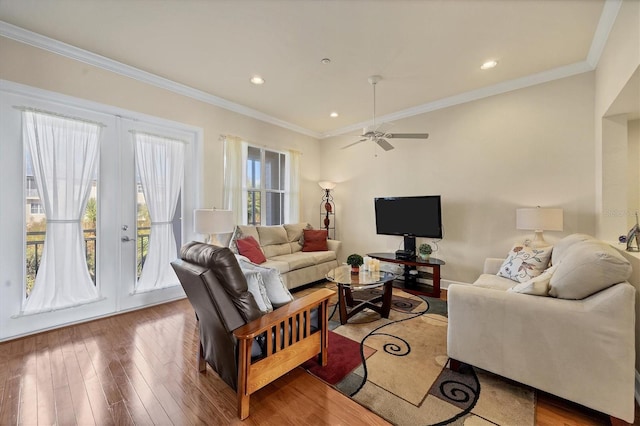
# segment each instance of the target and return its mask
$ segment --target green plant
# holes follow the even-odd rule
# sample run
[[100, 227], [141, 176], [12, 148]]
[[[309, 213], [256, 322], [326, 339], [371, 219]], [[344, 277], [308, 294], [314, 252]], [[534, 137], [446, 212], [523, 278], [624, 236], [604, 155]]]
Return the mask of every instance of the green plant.
[[422, 243], [419, 247], [419, 253], [423, 255], [430, 255], [432, 252], [432, 248], [429, 244], [425, 243]]
[[363, 257], [358, 254], [353, 254], [349, 255], [346, 261], [347, 264], [353, 267], [358, 267], [364, 263]]

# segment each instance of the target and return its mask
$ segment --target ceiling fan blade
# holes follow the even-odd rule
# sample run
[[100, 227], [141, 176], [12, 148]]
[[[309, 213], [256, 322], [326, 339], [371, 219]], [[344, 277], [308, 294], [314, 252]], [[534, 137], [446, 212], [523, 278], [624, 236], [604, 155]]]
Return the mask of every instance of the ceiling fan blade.
[[394, 148], [389, 142], [384, 139], [380, 138], [377, 138], [375, 141], [383, 150], [388, 151], [394, 149]]
[[417, 139], [426, 139], [429, 137], [429, 133], [388, 133], [384, 135], [384, 137], [388, 138], [392, 138]]
[[341, 148], [341, 149], [345, 149], [358, 144], [364, 142], [368, 140], [368, 139], [365, 138], [352, 143]]

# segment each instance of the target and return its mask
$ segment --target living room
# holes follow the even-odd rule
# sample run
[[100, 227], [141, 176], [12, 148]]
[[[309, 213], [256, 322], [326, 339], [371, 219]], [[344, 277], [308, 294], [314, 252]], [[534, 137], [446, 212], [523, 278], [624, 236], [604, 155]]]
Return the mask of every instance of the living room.
[[[0, 91], [15, 91], [16, 84], [183, 124], [200, 138], [199, 164], [194, 165], [193, 208], [224, 206], [224, 143], [220, 135], [237, 137], [263, 148], [300, 152], [300, 220], [322, 227], [318, 210], [323, 193], [318, 181], [330, 180], [337, 184], [331, 195], [335, 198], [336, 239], [342, 242], [340, 263], [351, 253], [392, 252], [399, 249], [403, 239], [375, 234], [374, 197], [441, 194], [444, 235], [434, 256], [446, 261], [442, 269], [443, 284], [472, 283], [480, 274], [485, 257], [505, 257], [514, 242], [526, 238], [532, 233], [516, 229], [516, 208], [537, 206], [563, 208], [563, 231], [544, 233], [552, 243], [571, 233], [586, 233], [606, 241], [617, 241], [635, 223], [640, 159], [627, 160], [631, 142], [638, 139], [638, 93], [636, 90], [640, 64], [638, 1], [584, 2], [591, 13], [591, 31], [570, 60], [552, 69], [542, 69], [503, 82], [500, 77], [477, 77], [485, 83], [460, 92], [445, 93], [408, 112], [387, 104], [397, 89], [394, 79], [412, 79], [415, 86], [427, 84], [410, 73], [400, 77], [386, 73], [384, 67], [369, 70], [355, 83], [363, 86], [356, 107], [362, 115], [350, 122], [332, 126], [326, 110], [329, 132], [307, 131], [303, 124], [291, 125], [294, 117], [272, 117], [258, 109], [225, 108], [219, 98], [174, 83], [189, 85], [185, 80], [164, 81], [150, 70], [148, 75], [74, 51], [59, 42], [82, 45], [80, 40], [57, 40], [55, 31], [44, 26], [30, 30], [26, 18], [28, 9], [9, 1], [0, 6]], [[371, 142], [341, 149], [358, 140], [361, 133], [354, 124], [371, 121], [372, 87], [366, 80], [379, 73], [383, 79], [375, 86], [380, 122], [393, 121], [392, 132], [429, 132], [428, 140], [390, 140], [396, 149], [384, 151]], [[13, 223], [3, 216], [0, 223], [2, 234], [13, 236], [2, 243], [2, 270], [12, 270], [23, 264], [14, 242], [23, 243]], [[2, 326], [6, 332], [15, 314], [14, 306], [8, 305], [16, 287], [9, 284], [23, 279], [12, 274], [3, 278]], [[311, 52], [318, 57], [315, 77], [321, 82], [323, 73], [338, 73], [341, 58], [333, 57], [329, 65], [319, 61], [331, 53]], [[638, 256], [627, 253], [635, 272], [629, 281], [640, 290]], [[266, 97], [284, 104], [289, 92]], [[276, 76], [265, 75], [266, 85], [245, 90], [269, 88]], [[200, 237], [191, 233], [190, 219], [185, 220], [185, 237]], [[17, 332], [0, 338], [8, 340], [29, 333]], [[597, 32], [598, 22], [608, 22], [610, 27]], [[3, 180], [19, 187], [15, 176]], [[499, 72], [506, 58], [495, 69], [482, 72]], [[3, 169], [13, 160], [4, 158]], [[406, 114], [393, 118], [400, 109]]]

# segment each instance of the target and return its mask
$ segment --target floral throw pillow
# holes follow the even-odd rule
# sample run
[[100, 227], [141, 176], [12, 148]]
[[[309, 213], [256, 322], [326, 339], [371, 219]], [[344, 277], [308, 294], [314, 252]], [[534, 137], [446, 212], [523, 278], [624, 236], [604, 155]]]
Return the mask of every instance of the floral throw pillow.
[[509, 253], [507, 258], [503, 263], [497, 275], [507, 278], [520, 283], [525, 282], [539, 275], [547, 268], [552, 252], [552, 246], [537, 248], [528, 247], [521, 244], [516, 244]]

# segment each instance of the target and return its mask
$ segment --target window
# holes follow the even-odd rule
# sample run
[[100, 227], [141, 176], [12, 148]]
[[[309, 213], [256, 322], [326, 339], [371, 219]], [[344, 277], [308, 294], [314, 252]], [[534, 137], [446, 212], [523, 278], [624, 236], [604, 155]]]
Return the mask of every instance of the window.
[[279, 225], [285, 223], [285, 197], [287, 197], [286, 184], [286, 179], [288, 163], [286, 154], [255, 147], [249, 146], [247, 150], [246, 168], [247, 210], [247, 225]]
[[30, 207], [30, 213], [33, 214], [44, 214], [44, 211], [41, 204], [38, 202], [31, 202]]

